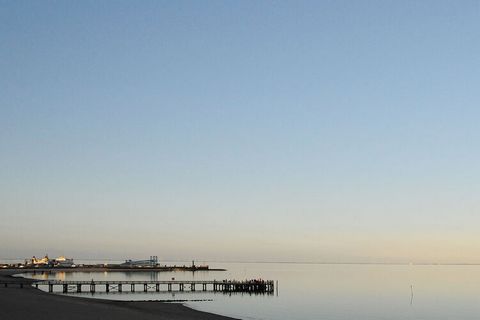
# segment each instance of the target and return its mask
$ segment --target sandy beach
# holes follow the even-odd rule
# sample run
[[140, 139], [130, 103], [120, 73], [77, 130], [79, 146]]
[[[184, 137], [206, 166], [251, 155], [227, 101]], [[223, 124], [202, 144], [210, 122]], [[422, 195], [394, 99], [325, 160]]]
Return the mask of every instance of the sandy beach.
[[[143, 320], [155, 319], [186, 320], [192, 319], [209, 320], [226, 320], [231, 318], [194, 310], [179, 303], [170, 303], [149, 301], [141, 302], [118, 301], [71, 297], [46, 293], [32, 287], [11, 287], [5, 288], [1, 286], [0, 291], [0, 319], [16, 320], [21, 319], [35, 319], [39, 320], [66, 319], [78, 320], [82, 319]], [[10, 270], [6, 271], [1, 270], [0, 275], [0, 280], [16, 280], [10, 276], [19, 272]], [[16, 281], [26, 281], [22, 277]]]

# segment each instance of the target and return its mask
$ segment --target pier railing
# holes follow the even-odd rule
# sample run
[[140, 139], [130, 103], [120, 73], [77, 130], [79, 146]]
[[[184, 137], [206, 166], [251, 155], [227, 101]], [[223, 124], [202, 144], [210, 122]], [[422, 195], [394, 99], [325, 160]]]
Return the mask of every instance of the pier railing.
[[[179, 292], [188, 291], [193, 292], [197, 291], [210, 292], [229, 292], [260, 293], [273, 294], [275, 285], [273, 280], [246, 280], [242, 281], [232, 280], [210, 280], [180, 281], [176, 280], [166, 281], [123, 281], [107, 280], [77, 281], [71, 280], [67, 281], [57, 280], [47, 280], [24, 282], [14, 281], [9, 284], [17, 286], [31, 285], [37, 288], [43, 288], [50, 292], [77, 293], [87, 292], [94, 293], [99, 291], [108, 293], [112, 292]], [[8, 286], [8, 282], [2, 281], [0, 285]]]

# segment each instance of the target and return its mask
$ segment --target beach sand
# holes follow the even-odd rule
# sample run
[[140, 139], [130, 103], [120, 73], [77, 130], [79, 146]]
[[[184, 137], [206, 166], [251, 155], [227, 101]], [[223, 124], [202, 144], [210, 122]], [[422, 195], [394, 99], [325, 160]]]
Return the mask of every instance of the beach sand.
[[[10, 320], [31, 319], [41, 320], [62, 319], [81, 320], [85, 319], [140, 320], [156, 319], [185, 320], [195, 319], [204, 320], [227, 320], [231, 318], [194, 310], [179, 303], [171, 303], [148, 301], [138, 301], [134, 302], [72, 297], [46, 293], [42, 291], [29, 286], [24, 288], [12, 287], [4, 288], [3, 285], [0, 289], [0, 319]], [[10, 276], [14, 271], [0, 271], [0, 280], [13, 280]], [[23, 278], [17, 281], [26, 281]]]

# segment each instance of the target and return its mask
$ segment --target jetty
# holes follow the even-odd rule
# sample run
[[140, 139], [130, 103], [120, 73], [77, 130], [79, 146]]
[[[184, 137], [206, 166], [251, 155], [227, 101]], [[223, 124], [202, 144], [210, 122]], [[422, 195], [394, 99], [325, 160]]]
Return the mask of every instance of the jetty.
[[240, 281], [234, 280], [223, 280], [219, 281], [215, 280], [183, 281], [172, 280], [166, 281], [117, 281], [113, 280], [103, 281], [96, 280], [88, 281], [76, 281], [72, 280], [66, 281], [59, 280], [21, 281], [0, 281], [0, 285], [5, 287], [14, 286], [22, 288], [25, 286], [32, 286], [49, 292], [76, 293], [88, 292], [93, 294], [97, 292], [102, 292], [106, 293], [115, 292], [119, 293], [124, 292], [182, 292], [186, 291], [193, 292], [197, 291], [210, 292], [217, 292], [232, 293], [237, 292], [257, 294], [274, 294], [275, 285], [273, 280], [244, 280]]

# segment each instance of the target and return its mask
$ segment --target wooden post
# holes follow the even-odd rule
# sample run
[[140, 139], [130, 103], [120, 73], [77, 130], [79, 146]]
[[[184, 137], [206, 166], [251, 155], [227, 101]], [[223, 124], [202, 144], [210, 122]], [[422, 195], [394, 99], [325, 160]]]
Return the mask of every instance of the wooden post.
[[160, 290], [160, 284], [158, 283], [156, 283], [156, 292], [159, 292]]
[[81, 284], [77, 284], [77, 293], [81, 293]]
[[53, 291], [53, 284], [48, 283], [50, 284], [48, 284], [49, 288], [49, 292], [52, 293]]

